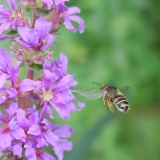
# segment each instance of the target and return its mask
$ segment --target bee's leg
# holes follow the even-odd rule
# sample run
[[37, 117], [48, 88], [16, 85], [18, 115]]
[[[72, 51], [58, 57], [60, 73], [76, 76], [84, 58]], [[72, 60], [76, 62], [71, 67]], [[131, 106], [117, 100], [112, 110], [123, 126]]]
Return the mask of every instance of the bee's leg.
[[106, 100], [103, 100], [104, 104], [105, 105], [107, 110], [108, 110], [108, 107], [106, 106], [109, 106]]
[[108, 110], [107, 105], [108, 107], [108, 104], [105, 98], [106, 97], [102, 97], [104, 104], [105, 105], [107, 110]]
[[104, 104], [108, 110], [107, 106], [109, 106], [110, 110], [113, 112], [114, 112], [114, 108], [113, 108], [111, 99], [106, 97], [103, 97], [103, 100]]
[[113, 104], [110, 98], [107, 98], [107, 102], [109, 107], [112, 112], [114, 112], [114, 109], [112, 104]]

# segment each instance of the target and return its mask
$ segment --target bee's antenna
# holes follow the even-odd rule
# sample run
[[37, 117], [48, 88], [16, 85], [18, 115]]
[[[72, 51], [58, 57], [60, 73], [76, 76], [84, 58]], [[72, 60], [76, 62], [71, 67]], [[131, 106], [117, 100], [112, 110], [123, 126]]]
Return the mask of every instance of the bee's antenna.
[[114, 80], [110, 80], [107, 84], [108, 84], [112, 81]]
[[94, 84], [96, 84], [102, 86], [102, 85], [96, 82], [91, 82]]

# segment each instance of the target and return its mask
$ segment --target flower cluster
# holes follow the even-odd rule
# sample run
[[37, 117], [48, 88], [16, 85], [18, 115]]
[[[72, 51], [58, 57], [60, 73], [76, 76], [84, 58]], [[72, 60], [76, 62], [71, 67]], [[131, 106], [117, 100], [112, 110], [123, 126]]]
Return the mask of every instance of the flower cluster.
[[[14, 0], [7, 0], [10, 10], [0, 2], [0, 40], [11, 40], [11, 45], [7, 50], [12, 50], [9, 52], [1, 48], [0, 49], [0, 108], [0, 156], [6, 156], [8, 159], [13, 158], [24, 158], [28, 160], [57, 160], [55, 159], [62, 160], [64, 151], [70, 151], [72, 148], [72, 143], [66, 139], [73, 134], [73, 129], [69, 126], [65, 125], [53, 124], [54, 120], [53, 109], [58, 113], [60, 117], [69, 120], [71, 112], [79, 111], [84, 107], [84, 103], [77, 101], [70, 89], [78, 84], [74, 79], [75, 75], [67, 74], [68, 59], [62, 52], [57, 60], [54, 57], [54, 52], [49, 47], [54, 43], [55, 35], [59, 32], [60, 28], [64, 26], [73, 32], [78, 32], [83, 33], [84, 29], [84, 23], [82, 19], [75, 14], [80, 13], [80, 9], [76, 7], [67, 7], [64, 3], [69, 0], [19, 0], [18, 2]], [[25, 66], [27, 70], [25, 79], [21, 79], [20, 73], [22, 66]], [[44, 147], [51, 147], [54, 152], [54, 156], [48, 153], [43, 151]], [[78, 28], [74, 27], [70, 21], [74, 21], [78, 23]], [[32, 22], [27, 16], [28, 10], [32, 15]], [[46, 119], [46, 115], [48, 115], [48, 119]]]

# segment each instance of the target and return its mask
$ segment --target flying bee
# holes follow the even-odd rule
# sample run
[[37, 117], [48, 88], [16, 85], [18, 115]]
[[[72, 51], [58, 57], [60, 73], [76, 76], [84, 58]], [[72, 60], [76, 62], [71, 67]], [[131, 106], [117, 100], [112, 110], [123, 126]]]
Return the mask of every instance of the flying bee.
[[[119, 111], [123, 112], [127, 112], [130, 108], [129, 109], [129, 104], [127, 100], [121, 91], [116, 87], [108, 84], [104, 85], [98, 84], [100, 83], [93, 82], [92, 83], [100, 85], [102, 87], [99, 89], [88, 88], [82, 89], [78, 89], [72, 90], [72, 92], [76, 92], [83, 96], [87, 97], [86, 98], [91, 100], [96, 99], [102, 97], [103, 101], [105, 106], [109, 106], [110, 110], [113, 112], [114, 112], [113, 103]], [[127, 87], [122, 88], [125, 89], [127, 89]]]

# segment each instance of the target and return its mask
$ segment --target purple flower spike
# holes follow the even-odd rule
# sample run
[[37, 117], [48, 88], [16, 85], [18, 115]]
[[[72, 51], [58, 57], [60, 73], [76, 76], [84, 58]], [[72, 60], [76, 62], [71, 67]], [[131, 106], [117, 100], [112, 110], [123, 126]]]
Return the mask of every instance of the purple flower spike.
[[[8, 39], [13, 41], [7, 49], [12, 51], [9, 53], [0, 47], [0, 130], [0, 156], [6, 156], [6, 159], [12, 159], [41, 160], [63, 160], [64, 156], [64, 151], [70, 151], [72, 148], [72, 142], [68, 141], [74, 130], [69, 126], [65, 125], [53, 124], [53, 109], [58, 113], [61, 118], [68, 120], [70, 117], [71, 112], [79, 111], [84, 107], [84, 103], [78, 102], [72, 92], [72, 90], [78, 83], [74, 80], [75, 74], [67, 74], [68, 61], [67, 57], [61, 52], [58, 59], [53, 56], [55, 52], [48, 48], [54, 43], [54, 36], [58, 34], [61, 27], [65, 26], [65, 27], [73, 32], [84, 33], [84, 23], [83, 19], [76, 15], [80, 13], [80, 9], [76, 7], [72, 7], [68, 8], [64, 3], [70, 0], [6, 0], [9, 9], [2, 4], [2, 0], [0, 0], [0, 41]], [[50, 147], [54, 151], [54, 156], [53, 156], [43, 151], [46, 147]], [[27, 17], [26, 8], [31, 12], [32, 16], [31, 20]], [[26, 65], [25, 70], [23, 70], [21, 64]], [[77, 22], [77, 28], [72, 23]], [[19, 73], [24, 71], [27, 72], [22, 75]]]
[[23, 47], [28, 48], [32, 48], [36, 50], [44, 50], [48, 48], [53, 42], [54, 40], [54, 36], [50, 34], [49, 33], [51, 25], [51, 23], [46, 21], [45, 20], [45, 19], [41, 17], [37, 20], [36, 20], [34, 29], [24, 28], [18, 28], [18, 31], [21, 37], [16, 38], [16, 41]]

